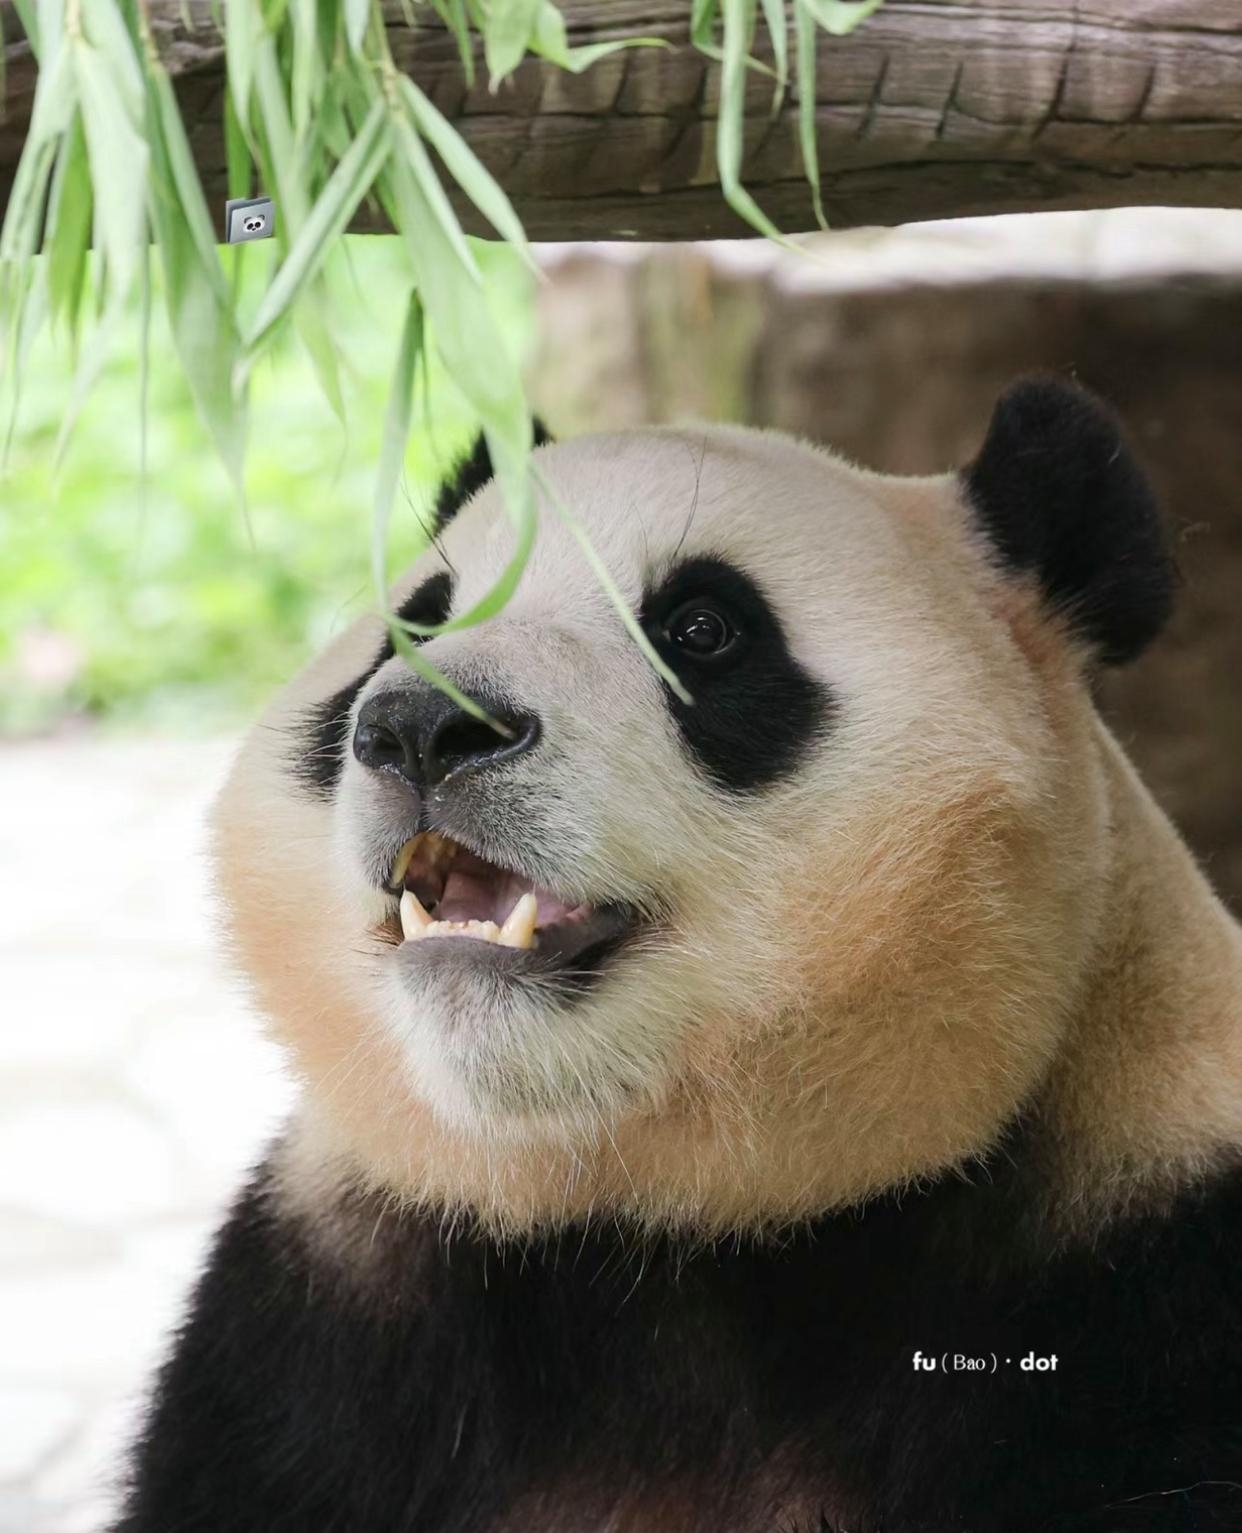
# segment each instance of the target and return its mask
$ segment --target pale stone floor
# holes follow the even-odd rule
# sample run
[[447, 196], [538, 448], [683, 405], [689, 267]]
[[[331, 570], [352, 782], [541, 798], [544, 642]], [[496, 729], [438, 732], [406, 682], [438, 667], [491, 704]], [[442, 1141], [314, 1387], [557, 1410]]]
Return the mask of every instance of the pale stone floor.
[[86, 740], [0, 746], [0, 1339], [0, 1533], [99, 1533], [114, 1502], [111, 1486], [138, 1402], [220, 1211], [287, 1104], [291, 1090], [275, 1050], [259, 1038], [253, 1016], [218, 954], [203, 861], [203, 815], [228, 760], [229, 745], [215, 742]]

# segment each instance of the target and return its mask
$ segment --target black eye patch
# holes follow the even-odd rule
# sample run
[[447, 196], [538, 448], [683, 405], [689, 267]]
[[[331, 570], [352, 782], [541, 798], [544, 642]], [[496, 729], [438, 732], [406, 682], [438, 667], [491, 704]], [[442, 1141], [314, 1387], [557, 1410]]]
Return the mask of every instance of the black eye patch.
[[[296, 777], [318, 797], [330, 797], [339, 779], [348, 738], [350, 712], [359, 693], [371, 676], [395, 654], [390, 640], [387, 636], [371, 664], [355, 679], [309, 711], [306, 724], [300, 734], [293, 770]], [[451, 608], [452, 582], [448, 572], [442, 571], [430, 577], [415, 589], [397, 611], [405, 621], [434, 626], [447, 620]], [[414, 635], [411, 642], [420, 642]]]
[[[681, 564], [644, 597], [640, 618], [650, 639], [692, 696], [689, 706], [667, 687], [666, 700], [690, 756], [715, 785], [733, 793], [755, 792], [791, 774], [813, 739], [831, 718], [835, 705], [830, 689], [806, 672], [792, 656], [777, 616], [755, 581], [721, 558], [703, 557]], [[728, 642], [707, 643], [714, 626], [722, 641], [727, 628]]]

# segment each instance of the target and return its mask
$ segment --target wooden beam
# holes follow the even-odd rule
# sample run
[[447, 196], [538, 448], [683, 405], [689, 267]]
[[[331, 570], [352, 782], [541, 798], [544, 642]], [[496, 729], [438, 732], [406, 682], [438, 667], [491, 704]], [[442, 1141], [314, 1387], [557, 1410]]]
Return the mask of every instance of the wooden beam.
[[[834, 225], [887, 224], [960, 215], [1138, 204], [1242, 206], [1242, 14], [1235, 0], [891, 0], [848, 39], [820, 39], [817, 113], [824, 199]], [[748, 233], [725, 205], [716, 182], [713, 142], [719, 83], [718, 69], [691, 46], [686, 32], [690, 0], [567, 0], [563, 7], [573, 43], [649, 35], [670, 39], [672, 48], [624, 50], [577, 77], [531, 59], [493, 96], [483, 75], [468, 89], [450, 36], [432, 19], [407, 28], [395, 4], [389, 30], [394, 56], [455, 122], [509, 192], [534, 239], [690, 239]], [[209, 200], [222, 211], [225, 188], [221, 111], [225, 55], [206, 0], [192, 0], [187, 28], [180, 0], [150, 0], [164, 55], [174, 76]], [[775, 221], [792, 232], [812, 227], [811, 203], [801, 173], [794, 100], [771, 116], [772, 82], [753, 72], [748, 85], [746, 183]], [[6, 38], [8, 112], [0, 128], [0, 202], [6, 198], [29, 113], [35, 69], [8, 0], [0, 0]]]

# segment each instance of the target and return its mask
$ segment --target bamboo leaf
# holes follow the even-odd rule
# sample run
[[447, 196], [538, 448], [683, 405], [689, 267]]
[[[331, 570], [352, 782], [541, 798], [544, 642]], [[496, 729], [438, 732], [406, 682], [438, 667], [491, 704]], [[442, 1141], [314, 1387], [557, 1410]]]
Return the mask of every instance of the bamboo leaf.
[[10, 324], [10, 337], [5, 356], [6, 368], [0, 368], [0, 384], [4, 383], [7, 374], [10, 392], [9, 411], [0, 466], [7, 467], [21, 402], [21, 383], [32, 344], [43, 324], [46, 314], [46, 285], [44, 269], [31, 262], [12, 266], [3, 274], [8, 291], [6, 302]]
[[108, 303], [121, 304], [133, 288], [144, 231], [149, 155], [147, 143], [136, 123], [129, 96], [128, 82], [97, 49], [81, 37], [73, 45], [74, 70], [82, 99], [82, 115], [92, 181], [96, 187], [107, 187], [107, 196], [94, 200], [94, 238], [105, 259]]
[[654, 669], [684, 703], [690, 704], [694, 701], [675, 673], [657, 652], [619, 589], [581, 522], [568, 508], [541, 470], [533, 466], [531, 472], [540, 491], [553, 507], [580, 546], [595, 577], [609, 598], [629, 633]]
[[250, 0], [231, 0], [224, 10], [224, 27], [227, 80], [236, 120], [243, 132], [249, 130], [251, 101], [255, 66], [255, 54], [261, 23], [258, 7]]
[[247, 198], [251, 191], [251, 176], [253, 165], [250, 147], [238, 116], [232, 90], [226, 92], [223, 105], [226, 158], [227, 188], [229, 198]]
[[485, 12], [484, 33], [485, 58], [489, 72], [491, 90], [496, 91], [500, 81], [517, 67], [525, 53], [536, 27], [543, 0], [493, 0]]
[[534, 270], [535, 264], [522, 225], [505, 192], [485, 168], [459, 133], [443, 116], [424, 93], [407, 77], [402, 77], [400, 85], [418, 131], [434, 149], [454, 179], [496, 231], [518, 251]]
[[667, 40], [656, 37], [628, 38], [574, 47], [569, 47], [567, 29], [561, 10], [550, 0], [542, 0], [533, 34], [528, 45], [531, 51], [573, 74], [581, 73], [603, 58], [624, 49], [639, 47], [669, 47]]
[[771, 110], [774, 116], [780, 109], [788, 84], [788, 26], [784, 0], [761, 0], [765, 23], [771, 41], [776, 67], [776, 82]]
[[371, 10], [370, 0], [344, 0], [344, 6], [347, 40], [351, 51], [356, 55], [361, 54]]
[[35, 7], [27, 0], [14, 0], [14, 7], [24, 34], [37, 61], [43, 63], [38, 16]]
[[519, 520], [514, 550], [501, 574], [491, 588], [471, 607], [446, 623], [438, 625], [421, 625], [413, 621], [397, 618], [392, 620], [407, 632], [422, 637], [450, 633], [476, 626], [501, 612], [513, 595], [533, 549], [537, 527], [537, 517], [533, 514]]
[[78, 103], [78, 92], [69, 52], [57, 46], [49, 64], [39, 70], [29, 126], [11, 191], [0, 236], [0, 263], [28, 261], [38, 247], [43, 206], [61, 135], [68, 130]]
[[720, 53], [714, 42], [714, 29], [719, 16], [719, 0], [693, 0], [691, 11], [690, 28], [691, 40], [696, 49], [709, 55], [719, 57]]
[[[278, 234], [295, 237], [308, 217], [310, 199], [302, 177], [275, 47], [271, 37], [263, 33], [254, 50], [254, 88], [262, 124], [269, 186], [274, 184], [281, 211], [281, 223], [277, 224]], [[240, 0], [244, 4], [250, 5], [251, 0]]]
[[[331, 79], [342, 60], [343, 51], [340, 46], [340, 37], [342, 29], [342, 0], [315, 0], [317, 45], [316, 52], [322, 65], [321, 76], [325, 81]], [[332, 92], [323, 92], [320, 98], [322, 102], [334, 99]]]
[[88, 263], [93, 201], [85, 138], [80, 118], [76, 117], [63, 142], [58, 165], [58, 183], [52, 195], [48, 234], [45, 243], [49, 307], [53, 319], [63, 318], [70, 334], [75, 334]]
[[402, 629], [399, 623], [389, 621], [389, 631], [396, 653], [401, 656], [412, 669], [443, 692], [460, 708], [476, 719], [491, 726], [500, 735], [507, 738], [511, 736], [511, 731], [494, 719], [473, 699], [464, 693], [427, 658], [419, 646], [414, 644]]
[[814, 212], [820, 228], [827, 229], [828, 225], [823, 206], [819, 165], [816, 110], [817, 98], [817, 31], [813, 15], [801, 0], [795, 0], [796, 61], [798, 92], [798, 130], [804, 173], [810, 187]]
[[263, 30], [270, 37], [277, 38], [281, 32], [288, 9], [289, 0], [259, 0], [259, 5]]
[[230, 310], [221, 304], [213, 284], [193, 259], [193, 239], [183, 222], [172, 212], [163, 214], [164, 225], [158, 240], [170, 329], [197, 408], [214, 441], [240, 499], [243, 495], [243, 466], [246, 430], [245, 401], [235, 392], [234, 379], [241, 346]]
[[783, 243], [783, 236], [742, 185], [741, 172], [743, 149], [745, 99], [745, 75], [755, 20], [755, 0], [721, 0], [724, 29], [720, 107], [717, 128], [717, 164], [724, 196], [735, 212], [766, 236]]
[[481, 276], [456, 216], [418, 134], [403, 115], [393, 118], [394, 145], [418, 189], [423, 220], [433, 222], [464, 272], [469, 273], [480, 286]]
[[154, 174], [149, 209], [161, 266], [170, 332], [200, 416], [211, 435], [240, 499], [244, 502], [243, 471], [246, 426], [244, 400], [235, 392], [234, 379], [240, 348], [231, 295], [222, 278], [216, 245], [203, 240], [202, 220], [206, 216], [197, 182], [192, 190], [173, 168], [182, 134], [179, 121], [174, 130], [168, 119], [172, 85], [162, 67], [150, 60], [147, 75], [147, 118]]
[[290, 11], [293, 45], [290, 83], [294, 134], [299, 144], [304, 144], [313, 127], [316, 101], [322, 96], [323, 66], [318, 27], [318, 10], [315, 0], [292, 0]]
[[41, 72], [49, 69], [63, 50], [66, 34], [64, 23], [64, 0], [34, 0], [33, 16], [34, 34], [40, 39], [39, 62]]
[[463, 0], [433, 0], [433, 5], [441, 19], [451, 32], [457, 45], [467, 87], [472, 87], [475, 80], [473, 49], [466, 10]]
[[424, 344], [424, 316], [419, 294], [415, 291], [410, 294], [386, 411], [374, 495], [372, 537], [372, 573], [378, 599], [384, 603], [388, 584], [387, 567], [388, 528], [397, 486], [403, 468], [406, 448], [410, 435], [415, 374]]
[[141, 121], [143, 106], [143, 79], [137, 51], [137, 41], [127, 27], [121, 10], [114, 0], [80, 0], [83, 29], [86, 38], [108, 64], [116, 93], [130, 121], [135, 124]]
[[[397, 227], [402, 232], [429, 319], [435, 344], [449, 372], [484, 425], [497, 471], [510, 481], [522, 479], [532, 434], [519, 371], [492, 316], [485, 291], [471, 291], [460, 281], [458, 245], [463, 237], [454, 240], [442, 229], [427, 204], [422, 185], [406, 162], [396, 161], [390, 168], [398, 215]], [[477, 276], [477, 268], [470, 256], [471, 268]]]
[[84, 6], [83, 19], [89, 26], [72, 39], [73, 70], [82, 101], [82, 123], [93, 185], [108, 187], [108, 196], [94, 200], [93, 219], [94, 238], [105, 265], [100, 288], [101, 315], [97, 327], [78, 362], [67, 408], [63, 415], [55, 450], [57, 465], [62, 461], [76, 421], [108, 355], [140, 272], [147, 244], [148, 140], [143, 131], [144, 99], [143, 78], [132, 39], [115, 10], [109, 12], [104, 0], [90, 0], [89, 10]]
[[[251, 192], [251, 178], [253, 166], [252, 151], [245, 132], [238, 118], [232, 91], [227, 89], [224, 93], [223, 110], [226, 159], [227, 189], [229, 199], [250, 197]], [[230, 247], [231, 292], [235, 309], [239, 300], [245, 256], [249, 247], [244, 243]]]
[[41, 142], [26, 142], [19, 162], [0, 234], [0, 266], [10, 267], [19, 262], [28, 260], [38, 247], [41, 214], [49, 183], [56, 162], [57, 140], [50, 137]]
[[817, 25], [834, 36], [845, 36], [853, 31], [880, 8], [885, 0], [797, 0], [810, 11]]
[[154, 111], [153, 131], [158, 132], [172, 183], [202, 266], [216, 287], [222, 303], [228, 301], [227, 288], [218, 256], [216, 234], [205, 200], [170, 78], [162, 65], [152, 63], [149, 68], [149, 80]]
[[[518, 368], [491, 313], [485, 289], [472, 293], [461, 281], [459, 243], [432, 212], [424, 186], [408, 159], [398, 157], [389, 165], [381, 182], [385, 200], [404, 239], [437, 349], [448, 371], [479, 416], [516, 537], [514, 553], [498, 581], [470, 611], [454, 621], [452, 627], [465, 627], [500, 609], [516, 586], [534, 543], [536, 511], [527, 468], [531, 441], [531, 423]], [[416, 136], [408, 125], [399, 124], [412, 139]]]
[[266, 291], [246, 337], [248, 350], [258, 349], [320, 268], [334, 240], [341, 234], [378, 175], [390, 151], [387, 115], [382, 102], [376, 102], [345, 157], [340, 161], [293, 242], [270, 288]]

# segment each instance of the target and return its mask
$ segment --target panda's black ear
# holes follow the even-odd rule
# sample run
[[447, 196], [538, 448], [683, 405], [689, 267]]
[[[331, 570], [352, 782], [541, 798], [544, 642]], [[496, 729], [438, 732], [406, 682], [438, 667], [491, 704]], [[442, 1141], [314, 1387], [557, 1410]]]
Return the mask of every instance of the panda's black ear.
[[[476, 438], [468, 455], [457, 463], [441, 485], [437, 496], [434, 518], [435, 530], [440, 531], [470, 499], [494, 477], [494, 469], [485, 438], [481, 433]], [[534, 446], [544, 445], [552, 440], [542, 421], [534, 418]]]
[[1005, 567], [1036, 577], [1047, 600], [1107, 664], [1122, 664], [1135, 658], [1158, 633], [1170, 613], [1176, 581], [1167, 528], [1145, 474], [1127, 446], [1114, 416], [1092, 393], [1054, 378], [1032, 378], [1013, 385], [997, 402], [982, 449], [963, 475], [969, 501]]

